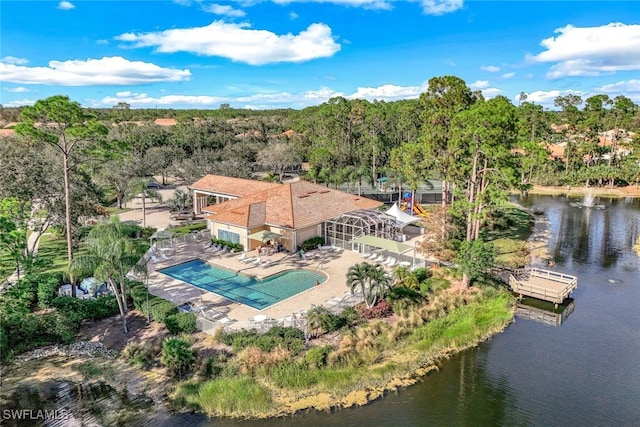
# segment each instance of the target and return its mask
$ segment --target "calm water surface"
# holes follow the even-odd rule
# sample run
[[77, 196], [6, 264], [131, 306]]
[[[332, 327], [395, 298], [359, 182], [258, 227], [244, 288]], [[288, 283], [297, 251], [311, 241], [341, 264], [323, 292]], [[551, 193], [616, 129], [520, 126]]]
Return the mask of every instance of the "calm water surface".
[[327, 413], [309, 413], [287, 418], [262, 421], [242, 421], [211, 419], [198, 415], [145, 414], [137, 418], [136, 425], [161, 426], [245, 426], [249, 427], [344, 426], [640, 426], [640, 283], [639, 258], [631, 249], [640, 234], [640, 199], [596, 199], [595, 203], [605, 203], [605, 210], [583, 209], [569, 206], [570, 199], [564, 197], [532, 196], [519, 201], [525, 206], [544, 211], [552, 237], [548, 248], [556, 263], [555, 270], [579, 276], [579, 287], [573, 294], [573, 309], [558, 327], [520, 317], [502, 333], [479, 346], [442, 363], [439, 371], [426, 376], [421, 383], [362, 407]]

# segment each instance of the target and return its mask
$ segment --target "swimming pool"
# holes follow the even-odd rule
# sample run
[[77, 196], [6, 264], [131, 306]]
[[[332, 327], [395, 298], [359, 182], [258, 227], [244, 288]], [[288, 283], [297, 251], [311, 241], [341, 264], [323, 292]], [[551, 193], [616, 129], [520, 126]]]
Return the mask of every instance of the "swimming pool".
[[327, 279], [323, 273], [306, 270], [289, 270], [269, 277], [263, 280], [250, 276], [210, 265], [200, 259], [188, 262], [159, 270], [159, 272], [166, 275], [197, 287], [214, 293], [236, 302], [261, 310], [297, 294], [314, 286], [317, 281], [322, 283]]

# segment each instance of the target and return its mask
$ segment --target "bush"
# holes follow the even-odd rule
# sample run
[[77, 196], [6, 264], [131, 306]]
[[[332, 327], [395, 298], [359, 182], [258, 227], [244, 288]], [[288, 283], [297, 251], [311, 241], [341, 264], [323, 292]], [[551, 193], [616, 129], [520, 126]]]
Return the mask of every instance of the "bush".
[[220, 342], [233, 347], [234, 352], [236, 352], [250, 346], [257, 347], [262, 350], [268, 352], [279, 345], [295, 354], [299, 353], [304, 347], [305, 340], [304, 334], [300, 329], [288, 327], [273, 327], [263, 335], [259, 335], [255, 330], [244, 330], [227, 334], [223, 334], [220, 338]]
[[305, 355], [304, 359], [306, 363], [310, 368], [314, 368], [318, 369], [323, 367], [326, 365], [327, 359], [328, 354], [333, 350], [333, 346], [327, 345], [325, 346], [320, 346], [309, 349]]
[[108, 296], [102, 296], [95, 299], [82, 300], [71, 297], [58, 297], [53, 300], [52, 305], [62, 314], [76, 321], [89, 320], [97, 320], [113, 316], [119, 313], [118, 303], [113, 295]]
[[164, 323], [167, 317], [178, 313], [178, 308], [172, 303], [166, 300], [159, 298], [154, 298], [150, 303], [151, 316], [153, 320]]
[[202, 378], [207, 380], [212, 379], [219, 376], [223, 371], [223, 366], [219, 362], [218, 358], [214, 357], [208, 357], [202, 360], [198, 373]]
[[55, 276], [46, 276], [41, 279], [37, 286], [37, 293], [38, 305], [40, 308], [44, 308], [51, 307], [53, 301], [56, 296], [57, 291], [60, 284], [59, 278]]
[[166, 366], [169, 372], [176, 377], [183, 377], [191, 368], [195, 362], [197, 353], [196, 351], [191, 349], [191, 344], [184, 340], [177, 338], [167, 338], [163, 343], [161, 360]]
[[213, 244], [218, 244], [223, 246], [227, 246], [230, 249], [235, 249], [237, 253], [238, 252], [240, 251], [244, 251], [244, 246], [238, 243], [235, 243], [224, 240], [213, 238], [212, 241]]
[[391, 315], [392, 313], [391, 307], [389, 305], [386, 300], [380, 300], [376, 305], [368, 309], [366, 309], [362, 312], [362, 316], [366, 319], [377, 319], [387, 317]]
[[418, 283], [422, 283], [426, 280], [431, 276], [431, 272], [426, 268], [416, 268], [412, 273], [416, 278], [418, 282]]
[[310, 251], [316, 249], [317, 249], [318, 245], [324, 245], [324, 238], [320, 236], [316, 237], [314, 237], [307, 240], [302, 243], [301, 248], [305, 251]]
[[440, 278], [432, 277], [427, 280], [421, 284], [420, 290], [422, 295], [425, 295], [430, 292], [435, 292], [439, 290], [448, 289], [450, 286], [450, 282], [444, 278]]
[[176, 335], [182, 333], [190, 334], [196, 332], [196, 316], [192, 313], [176, 313], [178, 314], [173, 314], [166, 317], [164, 322], [166, 326], [170, 333]]
[[158, 354], [159, 350], [150, 344], [144, 344], [130, 343], [123, 349], [122, 355], [129, 364], [137, 366], [143, 369], [148, 369], [153, 366]]

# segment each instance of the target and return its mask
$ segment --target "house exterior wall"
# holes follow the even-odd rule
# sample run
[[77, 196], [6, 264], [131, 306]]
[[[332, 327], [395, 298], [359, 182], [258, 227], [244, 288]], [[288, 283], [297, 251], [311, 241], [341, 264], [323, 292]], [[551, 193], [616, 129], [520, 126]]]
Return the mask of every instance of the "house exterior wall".
[[246, 228], [209, 221], [210, 225], [209, 229], [211, 230], [212, 237], [216, 239], [220, 238], [219, 235], [221, 230], [229, 232], [236, 233], [239, 235], [239, 243], [243, 245], [247, 250], [247, 238], [248, 234], [250, 234]]
[[321, 224], [316, 224], [303, 228], [297, 229], [297, 241], [296, 245], [298, 246], [302, 245], [302, 243], [310, 238], [320, 236], [322, 235], [322, 229]]

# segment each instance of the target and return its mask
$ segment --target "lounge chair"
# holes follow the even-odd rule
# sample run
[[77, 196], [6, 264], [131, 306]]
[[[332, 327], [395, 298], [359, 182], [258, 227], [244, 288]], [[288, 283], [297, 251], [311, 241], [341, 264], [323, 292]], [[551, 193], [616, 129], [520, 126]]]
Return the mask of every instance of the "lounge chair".
[[386, 265], [385, 266], [391, 267], [395, 266], [397, 262], [395, 258], [390, 258], [389, 262], [384, 264]]
[[160, 258], [165, 261], [169, 260], [170, 258], [163, 252], [160, 253]]
[[246, 264], [254, 262], [257, 258], [258, 257], [247, 257], [241, 260], [241, 262], [246, 263]]
[[257, 266], [258, 265], [262, 263], [262, 261], [260, 257], [256, 257], [256, 259], [252, 262], [250, 263]]
[[236, 257], [236, 260], [241, 261], [245, 260], [247, 258], [247, 254], [248, 253], [244, 252], [242, 254]]
[[268, 260], [264, 260], [266, 261], [262, 263], [260, 265], [261, 268], [266, 268], [270, 266], [272, 262], [271, 259], [266, 259]]
[[385, 261], [386, 257], [384, 254], [381, 254], [377, 257], [372, 259], [372, 261], [379, 263]]
[[213, 243], [214, 242], [211, 241], [207, 242], [204, 246], [203, 244], [202, 249], [206, 249], [210, 248], [213, 244]]
[[220, 245], [218, 244], [213, 244], [209, 248], [205, 249], [210, 252], [216, 252], [222, 249]]
[[234, 256], [237, 252], [237, 250], [236, 249], [232, 249], [227, 253], [223, 255], [226, 257], [230, 257]]
[[152, 254], [150, 258], [152, 262], [157, 263], [161, 261], [154, 255], [156, 254]]

